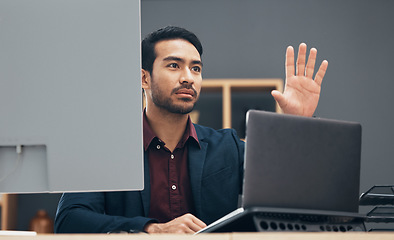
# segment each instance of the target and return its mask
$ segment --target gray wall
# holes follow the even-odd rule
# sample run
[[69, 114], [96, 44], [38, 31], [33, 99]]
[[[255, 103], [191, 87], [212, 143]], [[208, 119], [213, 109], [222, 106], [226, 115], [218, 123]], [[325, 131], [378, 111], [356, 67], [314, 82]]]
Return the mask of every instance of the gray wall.
[[289, 45], [297, 46], [301, 41], [318, 49], [318, 62], [326, 58], [329, 62], [328, 72], [323, 82], [323, 90], [316, 115], [321, 117], [355, 121], [360, 122], [363, 127], [361, 186], [361, 193], [376, 184], [394, 184], [394, 139], [394, 130], [392, 126], [394, 111], [392, 106], [394, 85], [394, 33], [393, 29], [394, 17], [394, 1], [381, 0], [264, 0], [142, 0], [142, 36], [166, 25], [182, 26], [196, 33], [203, 43], [204, 49], [203, 59], [204, 65], [203, 78], [284, 78], [284, 60], [285, 48]]

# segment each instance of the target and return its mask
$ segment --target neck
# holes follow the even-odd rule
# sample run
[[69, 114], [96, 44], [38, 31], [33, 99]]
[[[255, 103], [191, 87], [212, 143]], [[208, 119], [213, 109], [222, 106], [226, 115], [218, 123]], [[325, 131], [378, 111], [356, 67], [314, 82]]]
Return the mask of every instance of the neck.
[[188, 119], [188, 114], [179, 114], [171, 113], [165, 110], [159, 108], [147, 106], [146, 111], [146, 116], [150, 126], [154, 132], [161, 140], [165, 142], [165, 146], [172, 152], [175, 148], [181, 139], [185, 131]]

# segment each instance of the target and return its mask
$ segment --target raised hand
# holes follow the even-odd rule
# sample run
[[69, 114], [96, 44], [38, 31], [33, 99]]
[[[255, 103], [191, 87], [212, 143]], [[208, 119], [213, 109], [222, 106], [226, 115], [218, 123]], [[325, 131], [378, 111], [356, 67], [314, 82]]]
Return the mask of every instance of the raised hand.
[[286, 81], [285, 88], [283, 93], [275, 90], [271, 93], [280, 106], [284, 113], [305, 116], [313, 116], [314, 113], [317, 107], [320, 95], [322, 81], [328, 67], [328, 63], [325, 59], [321, 64], [313, 80], [313, 76], [316, 59], [317, 51], [314, 47], [310, 51], [307, 63], [306, 62], [306, 57], [307, 47], [305, 43], [300, 43], [296, 65], [294, 63], [294, 51], [293, 47], [289, 46], [286, 51], [286, 61], [285, 65], [286, 77]]

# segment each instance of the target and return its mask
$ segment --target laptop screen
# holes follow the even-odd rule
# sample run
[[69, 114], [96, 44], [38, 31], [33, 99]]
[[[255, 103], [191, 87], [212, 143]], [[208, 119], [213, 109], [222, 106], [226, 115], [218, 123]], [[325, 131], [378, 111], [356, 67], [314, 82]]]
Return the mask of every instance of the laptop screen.
[[358, 213], [358, 207], [360, 172], [361, 138], [361, 125], [357, 123], [315, 118], [311, 118], [260, 111], [250, 110], [247, 116], [244, 187], [243, 198], [243, 207], [264, 207], [298, 209], [334, 211]]

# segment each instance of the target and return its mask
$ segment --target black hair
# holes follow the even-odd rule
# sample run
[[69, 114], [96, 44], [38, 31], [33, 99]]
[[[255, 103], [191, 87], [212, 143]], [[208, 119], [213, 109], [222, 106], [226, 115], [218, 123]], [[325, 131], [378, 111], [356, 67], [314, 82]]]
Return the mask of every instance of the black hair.
[[197, 50], [201, 56], [203, 52], [202, 44], [195, 34], [183, 28], [179, 27], [171, 26], [167, 26], [151, 33], [144, 38], [141, 44], [142, 52], [142, 68], [152, 74], [153, 64], [156, 58], [155, 48], [155, 44], [160, 41], [164, 40], [179, 39], [183, 39], [191, 43]]

